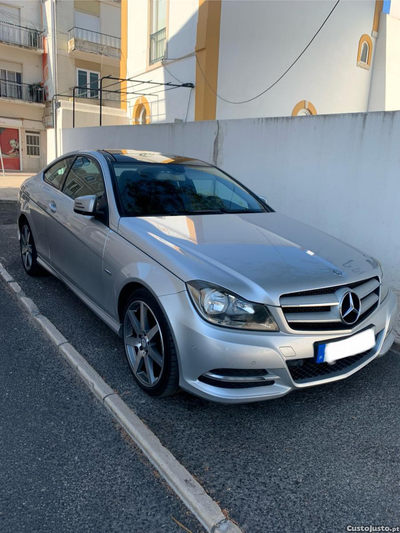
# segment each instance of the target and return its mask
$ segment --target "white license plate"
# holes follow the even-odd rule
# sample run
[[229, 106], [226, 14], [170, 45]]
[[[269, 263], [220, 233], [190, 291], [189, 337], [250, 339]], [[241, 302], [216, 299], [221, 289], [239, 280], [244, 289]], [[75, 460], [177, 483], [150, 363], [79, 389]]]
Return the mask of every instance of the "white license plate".
[[376, 345], [374, 328], [370, 329], [366, 330], [347, 338], [341, 340], [328, 343], [319, 343], [317, 346], [316, 363], [331, 363], [343, 358], [356, 355], [367, 351], [371, 349]]

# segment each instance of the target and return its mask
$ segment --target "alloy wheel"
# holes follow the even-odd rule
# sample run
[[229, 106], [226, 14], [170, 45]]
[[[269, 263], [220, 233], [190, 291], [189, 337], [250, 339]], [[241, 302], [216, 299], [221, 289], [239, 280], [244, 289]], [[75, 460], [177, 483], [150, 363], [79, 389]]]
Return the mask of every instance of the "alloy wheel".
[[32, 237], [31, 232], [28, 226], [24, 225], [21, 232], [21, 253], [23, 262], [25, 267], [28, 271], [31, 269], [33, 261], [33, 256]]
[[125, 317], [124, 338], [126, 352], [128, 357], [128, 361], [135, 376], [139, 382], [143, 384], [146, 388], [155, 386], [161, 379], [164, 367], [164, 341], [159, 323], [150, 307], [144, 301], [134, 301], [127, 310]]

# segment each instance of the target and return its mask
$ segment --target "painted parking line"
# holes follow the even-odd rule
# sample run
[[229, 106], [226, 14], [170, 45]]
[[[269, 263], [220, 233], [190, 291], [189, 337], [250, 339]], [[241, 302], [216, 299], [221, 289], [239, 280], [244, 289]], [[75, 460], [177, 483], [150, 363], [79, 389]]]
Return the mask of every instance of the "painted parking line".
[[157, 437], [128, 406], [121, 398], [100, 376], [86, 360], [68, 341], [51, 322], [48, 318], [42, 315], [39, 309], [31, 299], [26, 297], [20, 286], [0, 263], [0, 277], [5, 281], [6, 285], [17, 297], [22, 306], [37, 323], [63, 356], [92, 392], [102, 403], [128, 434], [187, 507], [195, 516], [207, 531], [211, 533], [241, 533], [239, 527], [230, 520], [226, 518], [218, 504], [207, 494], [203, 488], [177, 459], [161, 443]]

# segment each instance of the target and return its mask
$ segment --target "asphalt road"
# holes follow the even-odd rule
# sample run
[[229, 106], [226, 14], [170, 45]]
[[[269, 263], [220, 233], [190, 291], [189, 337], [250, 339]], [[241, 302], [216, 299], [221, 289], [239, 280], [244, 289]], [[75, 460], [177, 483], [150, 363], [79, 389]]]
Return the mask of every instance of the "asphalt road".
[[0, 531], [4, 533], [81, 533], [86, 532], [107, 533], [116, 532], [155, 533], [167, 532], [176, 533], [184, 531], [172, 520], [171, 515], [193, 532], [203, 531], [199, 524], [173, 492], [159, 477], [152, 466], [80, 380], [6, 288], [4, 282], [0, 281]]
[[279, 400], [241, 406], [224, 406], [207, 402], [182, 392], [170, 399], [151, 399], [139, 390], [132, 381], [120, 340], [60, 282], [50, 275], [35, 279], [28, 278], [21, 267], [15, 225], [1, 225], [0, 230], [0, 260], [39, 307], [110, 385], [124, 395], [124, 399], [157, 435], [160, 439], [243, 529], [249, 533], [279, 532], [283, 531], [313, 533], [346, 531], [348, 525], [375, 525], [400, 526], [400, 355], [393, 352], [374, 362], [347, 380], [290, 394]]

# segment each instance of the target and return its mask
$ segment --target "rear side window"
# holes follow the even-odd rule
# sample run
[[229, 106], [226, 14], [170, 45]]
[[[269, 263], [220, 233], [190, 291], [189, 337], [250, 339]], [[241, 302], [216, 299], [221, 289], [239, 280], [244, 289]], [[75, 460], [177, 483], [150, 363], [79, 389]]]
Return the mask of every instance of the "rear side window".
[[95, 161], [85, 156], [81, 156], [76, 159], [69, 172], [63, 188], [63, 193], [73, 199], [83, 196], [96, 194], [99, 198], [105, 191], [104, 180], [99, 166]]
[[44, 178], [46, 182], [53, 186], [57, 189], [60, 189], [63, 179], [74, 158], [75, 157], [69, 157], [59, 161], [48, 169], [44, 174]]

